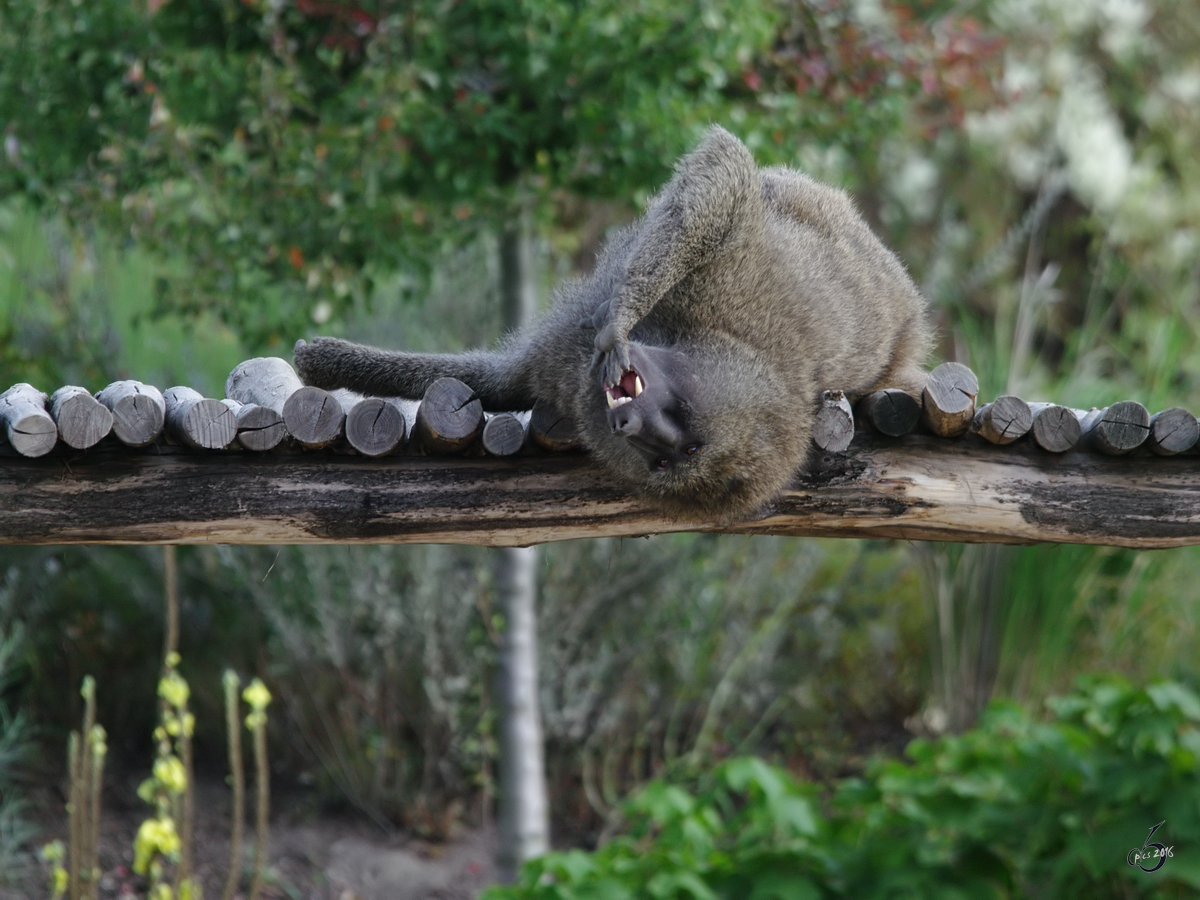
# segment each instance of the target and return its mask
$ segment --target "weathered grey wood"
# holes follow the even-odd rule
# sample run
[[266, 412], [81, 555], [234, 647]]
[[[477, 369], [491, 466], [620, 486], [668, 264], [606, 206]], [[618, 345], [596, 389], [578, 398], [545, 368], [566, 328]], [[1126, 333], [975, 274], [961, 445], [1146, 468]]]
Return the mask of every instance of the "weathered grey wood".
[[142, 447], [154, 442], [162, 432], [165, 422], [165, 405], [163, 397], [157, 387], [132, 380], [111, 383], [96, 394], [96, 400], [109, 409], [113, 416], [112, 433], [123, 443], [132, 447]]
[[470, 387], [458, 379], [443, 377], [431, 384], [425, 393], [417, 413], [415, 433], [426, 450], [433, 453], [454, 453], [464, 450], [477, 440], [484, 426], [484, 416], [481, 404]]
[[1074, 410], [1050, 402], [1036, 402], [1029, 404], [1033, 419], [1031, 430], [1032, 439], [1041, 448], [1049, 452], [1060, 453], [1073, 449], [1079, 442], [1081, 435], [1079, 419]]
[[288, 432], [297, 442], [311, 449], [318, 449], [332, 445], [343, 436], [345, 413], [339, 401], [325, 390], [312, 386], [303, 386], [289, 395], [282, 408], [283, 419]]
[[481, 436], [483, 448], [493, 456], [510, 456], [519, 452], [526, 442], [526, 430], [520, 419], [512, 413], [499, 413], [487, 417]]
[[288, 361], [275, 357], [259, 357], [239, 363], [231, 372], [227, 379], [225, 389], [226, 397], [244, 404], [253, 404], [272, 409], [282, 416], [285, 403], [289, 397], [304, 385]]
[[56, 390], [50, 398], [49, 411], [56, 423], [59, 435], [66, 444], [76, 449], [86, 449], [95, 445], [112, 431], [113, 417], [111, 411], [98, 402], [86, 388], [78, 386], [64, 386]]
[[44, 455], [52, 450], [58, 438], [58, 429], [46, 406], [46, 395], [28, 383], [17, 383], [0, 394], [0, 419], [3, 423], [8, 442], [21, 456], [36, 457]]
[[1172, 407], [1154, 414], [1150, 419], [1147, 443], [1154, 454], [1166, 456], [1186, 452], [1196, 445], [1200, 437], [1200, 424], [1191, 412], [1181, 407]]
[[1101, 452], [1112, 455], [1120, 455], [1130, 452], [1143, 444], [1149, 436], [1149, 413], [1143, 405], [1134, 401], [1119, 401], [1104, 409], [1093, 409], [1082, 414], [1080, 421], [1082, 439]]
[[956, 362], [945, 362], [930, 372], [922, 395], [922, 418], [933, 433], [945, 437], [953, 437], [964, 433], [971, 427], [979, 388], [978, 381], [974, 373], [966, 366]]
[[921, 404], [917, 399], [900, 389], [890, 388], [868, 394], [860, 400], [857, 407], [858, 415], [882, 434], [895, 437], [910, 433], [916, 426], [921, 414]]
[[216, 399], [206, 398], [190, 387], [176, 385], [163, 393], [167, 434], [181, 444], [198, 449], [222, 449], [230, 445], [237, 436], [237, 417], [230, 408]]
[[554, 407], [538, 400], [532, 409], [528, 428], [530, 437], [535, 444], [543, 449], [553, 452], [566, 452], [580, 447], [580, 440], [570, 420]]
[[822, 396], [814, 425], [813, 442], [820, 449], [840, 453], [848, 447], [854, 435], [854, 418], [851, 404], [842, 391], [824, 391]]
[[334, 397], [339, 403], [346, 414], [349, 415], [352, 409], [361, 401], [365, 399], [363, 395], [345, 388], [337, 388], [329, 391], [330, 395]]
[[234, 412], [237, 422], [237, 434], [236, 443], [245, 449], [257, 452], [267, 451], [275, 448], [288, 436], [280, 413], [270, 408], [251, 403], [241, 403], [229, 397], [220, 401]]
[[1048, 454], [1030, 444], [1015, 443], [1001, 452], [981, 441], [951, 441], [915, 434], [891, 440], [860, 433], [844, 454], [815, 454], [807, 471], [760, 517], [732, 525], [666, 520], [616, 485], [610, 475], [582, 454], [499, 459], [391, 457], [379, 460], [330, 454], [204, 454], [168, 447], [142, 453], [100, 445], [81, 458], [58, 451], [37, 459], [12, 456], [0, 460], [0, 543], [29, 544], [98, 543], [244, 543], [437, 542], [512, 546], [573, 538], [697, 530], [818, 536], [1017, 543], [1047, 541], [1150, 548], [1200, 544], [1200, 470], [1194, 457], [1112, 456], [1078, 452]]
[[973, 421], [972, 429], [990, 443], [997, 445], [1007, 445], [1029, 433], [1033, 423], [1033, 416], [1028, 404], [1019, 398], [1011, 395], [1003, 395], [977, 409]]
[[363, 398], [353, 405], [346, 416], [345, 431], [348, 442], [363, 455], [373, 457], [384, 456], [395, 452], [403, 446], [406, 436], [405, 420], [402, 412], [396, 405], [382, 398]]

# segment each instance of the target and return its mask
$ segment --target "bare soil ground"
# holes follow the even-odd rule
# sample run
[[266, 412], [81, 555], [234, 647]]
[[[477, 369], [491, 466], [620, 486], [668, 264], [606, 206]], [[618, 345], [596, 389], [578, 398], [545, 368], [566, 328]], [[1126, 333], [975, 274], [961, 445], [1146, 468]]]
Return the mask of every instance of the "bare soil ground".
[[[443, 845], [387, 835], [355, 818], [314, 814], [303, 797], [273, 797], [266, 875], [260, 897], [271, 900], [470, 900], [495, 880], [494, 841], [488, 829], [472, 830]], [[132, 872], [134, 836], [150, 809], [136, 797], [136, 781], [127, 778], [114, 786], [109, 780], [102, 811], [99, 897], [126, 900], [145, 896], [146, 880]], [[197, 780], [192, 870], [202, 883], [205, 900], [219, 900], [229, 867], [231, 801], [227, 787], [219, 780]], [[30, 900], [50, 897], [48, 875], [39, 862], [0, 880], [0, 900]], [[42, 828], [39, 844], [65, 835], [65, 805], [58, 791], [44, 788], [36, 790], [31, 818]], [[247, 821], [242, 864], [247, 868], [255, 855], [253, 824]], [[245, 898], [249, 885], [248, 867], [236, 897]]]

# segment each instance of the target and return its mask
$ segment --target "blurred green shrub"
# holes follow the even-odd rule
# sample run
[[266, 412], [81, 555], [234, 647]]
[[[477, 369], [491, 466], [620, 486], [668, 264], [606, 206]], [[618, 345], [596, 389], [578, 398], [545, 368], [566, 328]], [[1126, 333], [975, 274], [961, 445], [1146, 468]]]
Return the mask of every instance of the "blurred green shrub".
[[[1039, 723], [1010, 704], [993, 704], [978, 728], [959, 736], [911, 743], [907, 760], [875, 764], [864, 777], [844, 780], [823, 804], [814, 786], [751, 757], [725, 761], [690, 790], [662, 781], [651, 784], [628, 805], [625, 832], [595, 852], [553, 853], [527, 864], [516, 886], [490, 890], [486, 900], [572, 900], [576, 898], [752, 898], [984, 898], [1035, 897], [1144, 898], [1192, 895], [1200, 886], [1200, 803], [1200, 696], [1178, 682], [1159, 682], [1142, 689], [1111, 678], [1086, 683], [1070, 695], [1048, 700], [1049, 721]], [[1153, 838], [1173, 850], [1160, 869], [1150, 874], [1128, 863], [1130, 851], [1141, 849], [1152, 826], [1165, 821]]]

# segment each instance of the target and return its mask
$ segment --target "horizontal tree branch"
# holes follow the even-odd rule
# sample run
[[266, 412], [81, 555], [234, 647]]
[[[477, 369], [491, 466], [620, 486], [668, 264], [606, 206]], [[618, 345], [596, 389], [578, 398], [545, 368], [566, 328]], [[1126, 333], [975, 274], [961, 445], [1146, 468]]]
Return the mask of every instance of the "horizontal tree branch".
[[0, 457], [0, 544], [120, 543], [450, 543], [512, 546], [578, 538], [690, 531], [1005, 543], [1064, 542], [1148, 548], [1200, 544], [1200, 458], [1193, 454], [1164, 458], [1147, 455], [1113, 456], [1076, 452], [1049, 454], [1024, 441], [998, 448], [971, 435], [954, 441], [914, 434], [895, 439], [859, 434], [844, 453], [816, 452], [807, 471], [760, 517], [734, 523], [669, 521], [623, 491], [587, 457], [576, 454], [498, 458], [426, 457], [369, 458], [323, 452], [185, 452], [158, 444], [136, 452], [99, 446], [85, 452], [62, 448], [41, 458]]

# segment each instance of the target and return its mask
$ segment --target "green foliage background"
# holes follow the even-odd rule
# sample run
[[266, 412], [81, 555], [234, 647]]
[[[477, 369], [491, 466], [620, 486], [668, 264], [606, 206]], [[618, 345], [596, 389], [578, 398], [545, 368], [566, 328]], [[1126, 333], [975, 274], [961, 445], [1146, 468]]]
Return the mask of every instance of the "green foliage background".
[[[554, 0], [427, 2], [0, 0], [0, 387], [26, 379], [45, 389], [131, 377], [219, 394], [231, 366], [248, 355], [289, 353], [293, 339], [319, 331], [420, 350], [485, 344], [497, 336], [495, 233], [517, 214], [534, 213], [546, 290], [587, 263], [608, 227], [629, 218], [711, 120], [738, 132], [763, 163], [792, 163], [851, 190], [867, 218], [900, 253], [934, 305], [943, 356], [972, 364], [988, 397], [1006, 390], [1083, 407], [1125, 398], [1200, 409], [1200, 77], [1194, 55], [1200, 12], [1186, 1], [837, 4], [816, 0], [582, 3]], [[970, 876], [1001, 897], [1065, 878], [1137, 896], [1118, 850], [1164, 816], [1187, 839], [1189, 798], [1189, 688], [1088, 687], [1041, 725], [1042, 699], [1096, 670], [1197, 684], [1196, 550], [1144, 553], [1085, 547], [928, 547], [676, 536], [553, 546], [544, 557], [540, 608], [548, 756], [557, 833], [587, 844], [607, 832], [630, 789], [665, 772], [700, 790], [657, 788], [630, 838], [594, 860], [558, 857], [561, 890], [610, 865], [636, 873], [646, 846], [692, 867], [677, 889], [729, 890], [729, 859], [761, 875], [781, 853], [823, 897], [886, 890], [847, 875], [849, 863], [884, 867], [887, 834], [918, 861], [900, 873], [964, 894]], [[264, 674], [289, 711], [276, 725], [282, 770], [314, 775], [320, 800], [351, 804], [380, 824], [440, 834], [481, 819], [492, 792], [493, 724], [486, 689], [495, 629], [484, 553], [455, 548], [181, 549], [184, 661], [201, 725], [219, 722], [218, 665]], [[97, 674], [113, 748], [137, 755], [159, 662], [162, 561], [153, 549], [0, 548], [0, 629], [9, 651], [0, 727], [13, 736], [16, 708], [57, 748], [83, 673]], [[908, 763], [873, 768], [858, 786], [836, 781], [919, 735], [970, 725], [992, 693], [1023, 705], [994, 712], [981, 733], [915, 747]], [[744, 760], [695, 782], [707, 765], [753, 752], [835, 787], [834, 802]], [[1053, 780], [1113, 828], [1091, 845], [1093, 819], [1032, 792]], [[754, 862], [733, 825], [783, 841]], [[1162, 869], [1164, 890], [1196, 886], [1183, 858]], [[1160, 744], [1170, 751], [1169, 778], [1141, 781]], [[1026, 821], [1014, 797], [1056, 816], [1054, 826]]]

